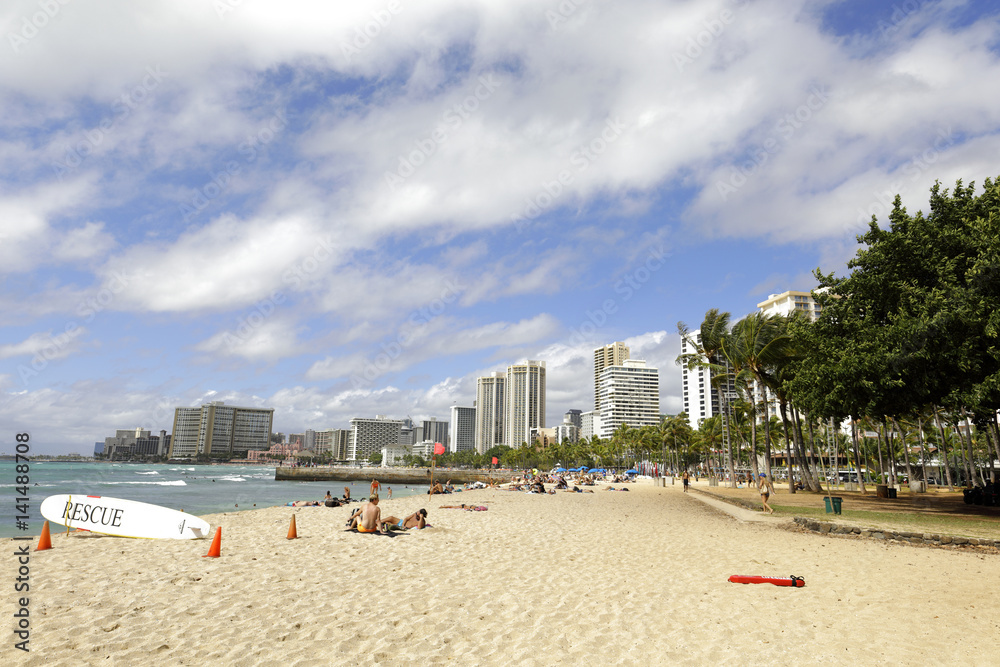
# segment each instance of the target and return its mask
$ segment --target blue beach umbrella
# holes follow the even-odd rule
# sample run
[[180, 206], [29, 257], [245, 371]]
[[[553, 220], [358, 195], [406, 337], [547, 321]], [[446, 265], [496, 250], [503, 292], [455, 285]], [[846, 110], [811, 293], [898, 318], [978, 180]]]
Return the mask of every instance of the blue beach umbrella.
[[637, 470], [631, 469], [626, 471], [625, 470], [625, 474], [639, 474]]

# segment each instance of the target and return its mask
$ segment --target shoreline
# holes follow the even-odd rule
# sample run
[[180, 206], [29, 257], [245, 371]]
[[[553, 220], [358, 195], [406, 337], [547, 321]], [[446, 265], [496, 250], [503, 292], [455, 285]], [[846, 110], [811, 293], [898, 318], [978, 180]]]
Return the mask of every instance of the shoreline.
[[[836, 540], [788, 529], [791, 520], [741, 521], [673, 488], [634, 482], [628, 492], [604, 491], [543, 495], [488, 489], [453, 495], [382, 500], [382, 513], [403, 516], [426, 506], [431, 527], [390, 537], [343, 532], [349, 508], [276, 507], [203, 516], [215, 528], [222, 525], [221, 558], [204, 558], [211, 540], [177, 541], [130, 540], [82, 534], [53, 535], [53, 550], [31, 553], [31, 654], [13, 653], [11, 639], [1, 651], [24, 665], [116, 664], [136, 662], [251, 664], [400, 664], [417, 661], [435, 665], [462, 660], [485, 665], [579, 664], [597, 661], [619, 664], [701, 664], [733, 660], [738, 663], [931, 662], [990, 664], [1000, 649], [1000, 604], [987, 585], [1000, 577], [1000, 557], [968, 550], [915, 549], [873, 540]], [[804, 589], [728, 583], [732, 573], [805, 577]], [[488, 507], [487, 512], [439, 508], [462, 503]], [[291, 516], [295, 517], [299, 539], [286, 540]], [[12, 595], [6, 595], [1, 613], [14, 613]], [[8, 557], [4, 577], [15, 576]]]

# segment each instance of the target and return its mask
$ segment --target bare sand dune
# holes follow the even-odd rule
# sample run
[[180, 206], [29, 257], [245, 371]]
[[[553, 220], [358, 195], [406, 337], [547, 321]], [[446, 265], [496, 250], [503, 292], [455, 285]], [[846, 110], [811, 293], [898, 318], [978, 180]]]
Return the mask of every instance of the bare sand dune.
[[[343, 532], [347, 508], [277, 508], [205, 517], [223, 530], [221, 559], [203, 558], [210, 541], [153, 541], [58, 534], [52, 550], [31, 554], [31, 653], [14, 650], [11, 633], [2, 648], [3, 664], [33, 665], [128, 664], [251, 665], [412, 664], [554, 665], [561, 664], [754, 664], [881, 663], [995, 665], [1000, 654], [1000, 556], [833, 538], [785, 530], [780, 521], [742, 522], [672, 488], [633, 484], [630, 492], [563, 493], [551, 497], [488, 489], [440, 497], [382, 501], [383, 512], [402, 516], [426, 505], [433, 527], [392, 538]], [[728, 583], [731, 573], [804, 576], [805, 589]], [[489, 506], [488, 512], [438, 509], [439, 505], [465, 502]], [[16, 558], [4, 558], [8, 592], [15, 576]], [[11, 621], [16, 597], [5, 594], [3, 616]], [[294, 512], [300, 539], [285, 539]]]

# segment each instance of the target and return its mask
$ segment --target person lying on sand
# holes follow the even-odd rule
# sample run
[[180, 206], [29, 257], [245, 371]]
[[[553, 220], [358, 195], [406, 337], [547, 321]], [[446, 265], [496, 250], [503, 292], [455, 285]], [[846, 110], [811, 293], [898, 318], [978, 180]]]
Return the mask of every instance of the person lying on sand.
[[382, 532], [389, 530], [406, 530], [414, 528], [421, 529], [425, 527], [427, 513], [426, 509], [423, 508], [401, 520], [393, 516], [386, 517], [381, 520]]
[[356, 528], [359, 532], [364, 533], [385, 532], [381, 520], [380, 510], [378, 506], [379, 500], [378, 496], [372, 496], [369, 501], [353, 513], [346, 525], [351, 529]]
[[472, 505], [462, 504], [459, 506], [440, 506], [440, 508], [445, 508], [462, 509], [470, 511], [486, 511], [488, 508], [485, 506], [478, 506]]

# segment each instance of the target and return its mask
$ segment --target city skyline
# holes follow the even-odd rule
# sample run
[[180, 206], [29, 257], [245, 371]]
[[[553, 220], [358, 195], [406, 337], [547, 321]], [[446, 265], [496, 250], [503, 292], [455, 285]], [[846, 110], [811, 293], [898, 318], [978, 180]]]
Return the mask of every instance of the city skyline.
[[994, 177], [1000, 142], [1000, 91], [983, 83], [1000, 78], [1000, 25], [996, 3], [867, 1], [539, 2], [532, 0], [412, 3], [232, 2], [50, 3], [10, 0], [0, 10], [6, 38], [0, 52], [0, 311], [0, 418], [11, 432], [30, 432], [35, 454], [85, 453], [112, 428], [169, 429], [175, 407], [212, 403], [274, 409], [275, 429], [296, 434], [346, 424], [354, 417], [384, 414], [446, 420], [452, 405], [469, 406], [479, 378], [520, 358], [546, 360], [546, 424], [559, 424], [565, 411], [593, 406], [593, 350], [616, 340], [660, 372], [660, 411], [673, 415], [683, 406], [677, 321], [697, 328], [709, 307], [744, 316], [772, 293], [815, 287], [814, 268], [843, 275], [871, 216], [884, 225], [896, 193], [911, 214], [927, 208], [929, 188]]

